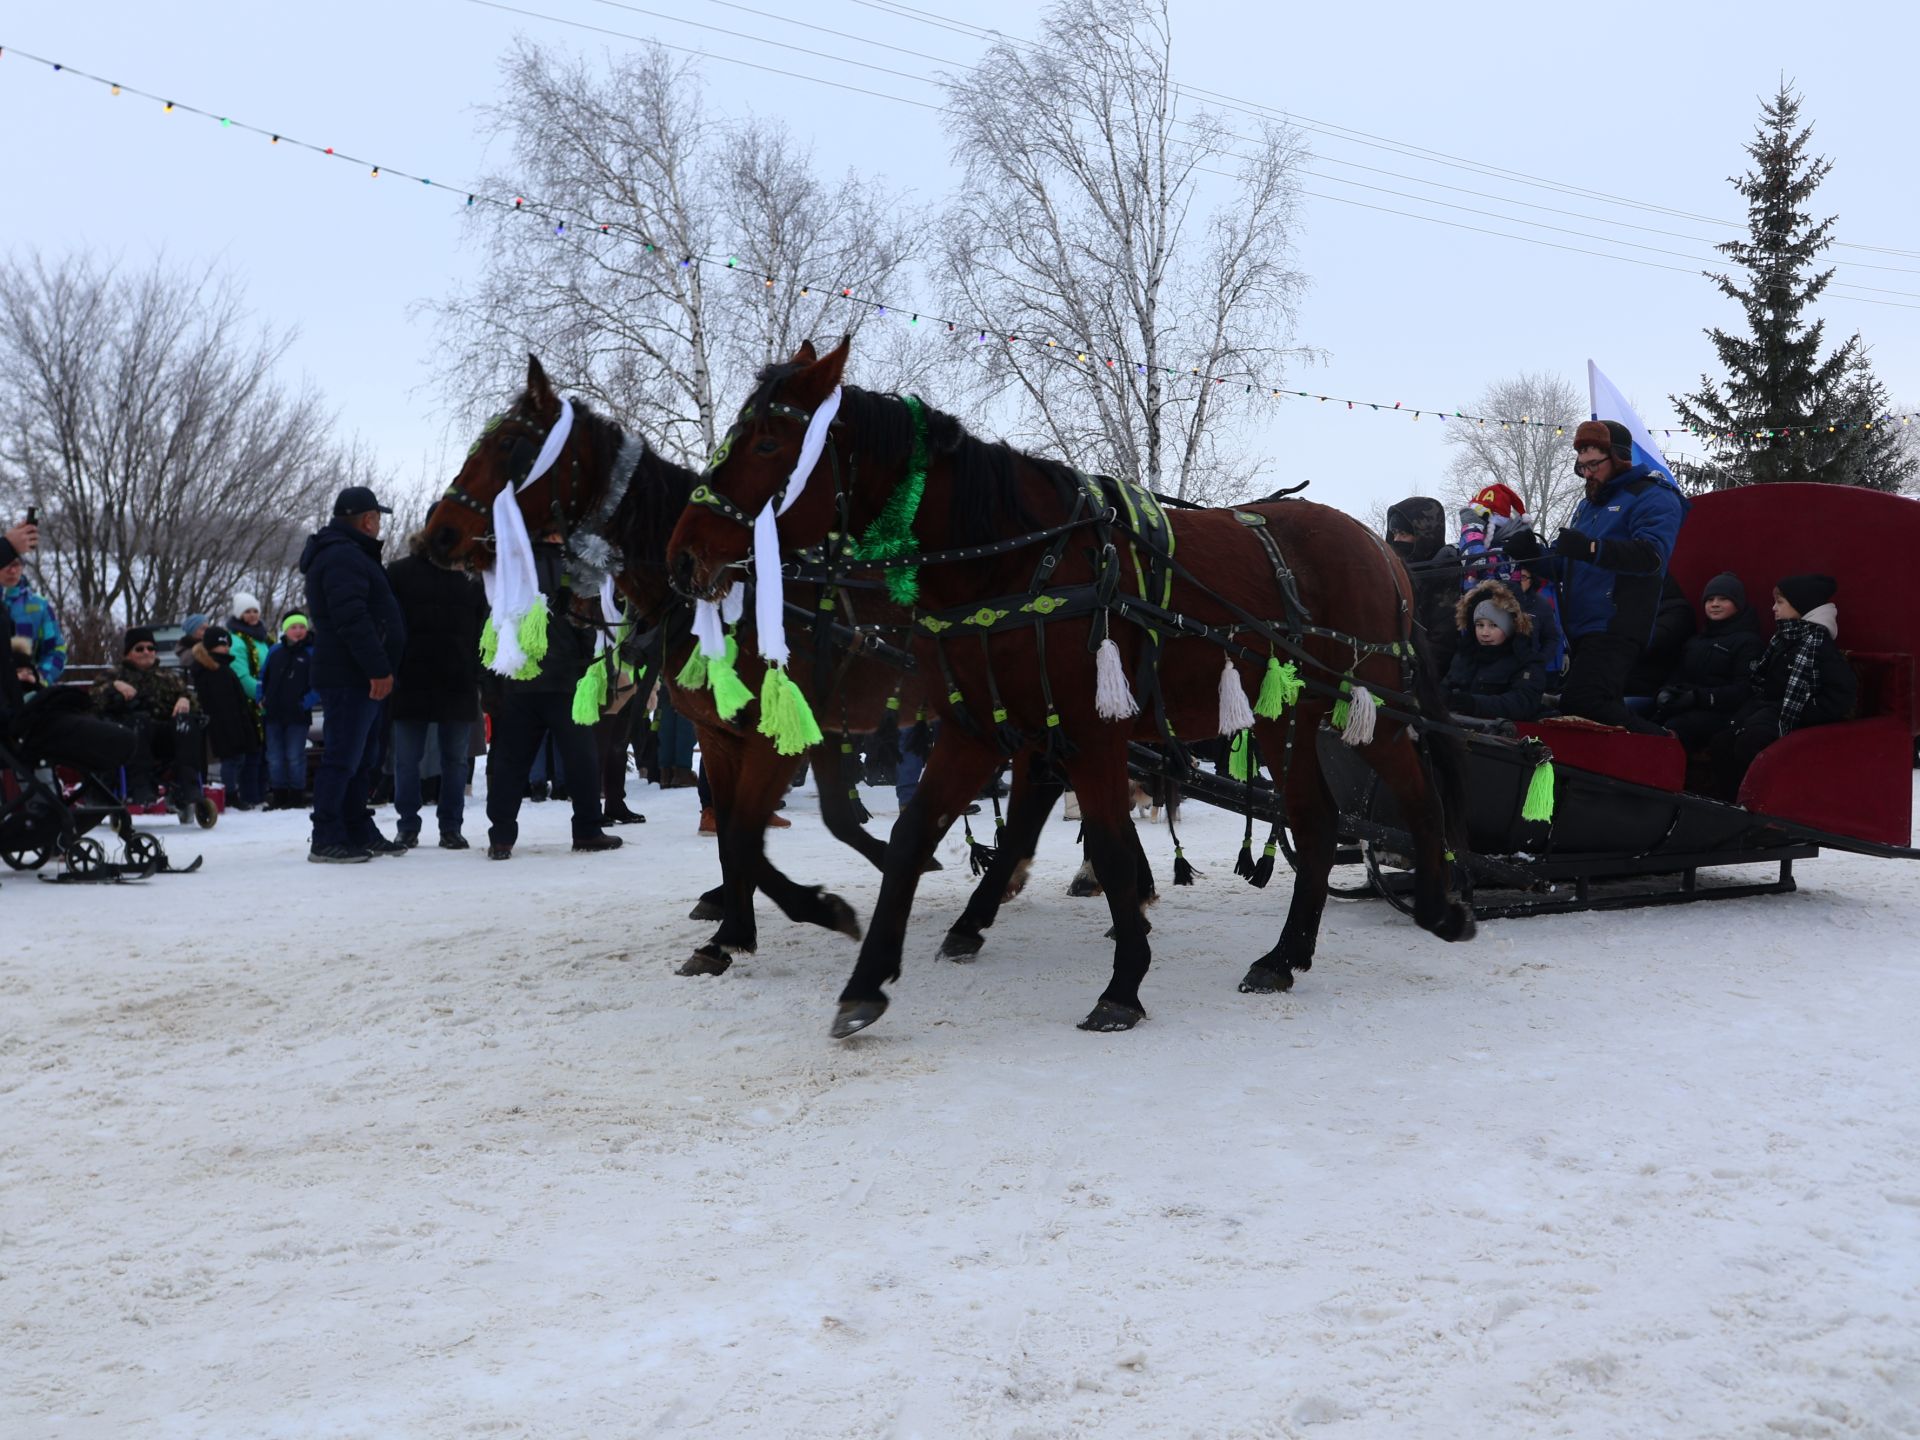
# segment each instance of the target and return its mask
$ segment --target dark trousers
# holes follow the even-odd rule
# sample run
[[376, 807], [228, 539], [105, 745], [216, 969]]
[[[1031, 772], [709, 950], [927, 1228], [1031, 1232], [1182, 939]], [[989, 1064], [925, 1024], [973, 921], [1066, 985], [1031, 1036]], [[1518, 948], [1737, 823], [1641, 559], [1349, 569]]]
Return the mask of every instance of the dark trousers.
[[1572, 641], [1565, 683], [1561, 692], [1561, 711], [1565, 714], [1583, 717], [1601, 724], [1621, 726], [1642, 734], [1663, 734], [1662, 728], [1630, 712], [1623, 699], [1628, 677], [1644, 647], [1630, 638], [1603, 633], [1589, 633]]
[[430, 721], [394, 719], [393, 726], [394, 774], [394, 802], [398, 818], [396, 828], [401, 835], [418, 835], [421, 829], [422, 785], [421, 773], [430, 738], [436, 743], [440, 781], [435, 813], [441, 835], [459, 835], [463, 820], [468, 727], [466, 722], [436, 724]]
[[636, 700], [630, 700], [621, 710], [603, 714], [594, 728], [595, 739], [600, 761], [600, 788], [602, 803], [607, 806], [625, 802], [628, 753], [633, 731], [634, 717], [641, 710]]
[[323, 688], [318, 692], [323, 709], [323, 756], [314, 778], [312, 819], [314, 847], [363, 845], [377, 834], [368, 800], [373, 774], [381, 759], [381, 722], [385, 702], [371, 700], [365, 686]]
[[601, 810], [593, 729], [575, 723], [571, 716], [572, 695], [561, 692], [508, 692], [495, 703], [488, 769], [487, 811], [490, 843], [511, 846], [518, 837], [517, 814], [525, 797], [535, 755], [550, 736], [557, 755], [560, 771], [571, 797], [573, 834], [576, 839], [601, 833]]
[[190, 805], [204, 797], [199, 764], [205, 752], [204, 720], [198, 714], [182, 716], [140, 717], [132, 727], [137, 738], [133, 757], [125, 762], [129, 798], [141, 803], [152, 798], [164, 771], [168, 782], [170, 803], [177, 809]]

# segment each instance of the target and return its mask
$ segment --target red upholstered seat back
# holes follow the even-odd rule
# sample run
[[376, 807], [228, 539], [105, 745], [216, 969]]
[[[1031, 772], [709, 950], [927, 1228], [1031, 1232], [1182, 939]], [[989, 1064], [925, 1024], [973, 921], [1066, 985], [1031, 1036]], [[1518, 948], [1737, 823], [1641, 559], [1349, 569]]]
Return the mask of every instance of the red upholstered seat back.
[[1740, 577], [1765, 634], [1772, 633], [1771, 596], [1774, 584], [1783, 577], [1815, 571], [1838, 579], [1839, 640], [1853, 656], [1862, 681], [1860, 715], [1904, 715], [1910, 733], [1920, 733], [1920, 708], [1916, 708], [1914, 658], [1920, 649], [1920, 501], [1852, 487], [1805, 484], [1774, 484], [1708, 493], [1696, 498], [1678, 540], [1670, 569], [1696, 607], [1703, 586], [1716, 574], [1729, 570]]

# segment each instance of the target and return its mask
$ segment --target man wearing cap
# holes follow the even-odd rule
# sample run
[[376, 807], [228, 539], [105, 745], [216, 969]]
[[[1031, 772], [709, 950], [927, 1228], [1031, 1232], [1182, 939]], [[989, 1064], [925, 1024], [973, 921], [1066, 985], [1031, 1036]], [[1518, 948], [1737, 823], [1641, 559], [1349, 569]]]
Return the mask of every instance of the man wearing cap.
[[1561, 702], [1562, 712], [1646, 733], [1662, 733], [1658, 727], [1629, 713], [1624, 701], [1628, 677], [1652, 632], [1667, 566], [1688, 505], [1668, 476], [1648, 465], [1634, 463], [1631, 433], [1618, 421], [1583, 421], [1574, 434], [1575, 470], [1585, 481], [1586, 495], [1548, 552], [1531, 531], [1517, 531], [1505, 542], [1506, 555], [1558, 584], [1560, 618], [1571, 649]]
[[122, 661], [113, 674], [97, 682], [91, 691], [92, 706], [104, 717], [132, 731], [139, 738], [136, 757], [126, 762], [128, 798], [138, 805], [155, 800], [160, 769], [169, 767], [169, 802], [183, 824], [201, 818], [211, 825], [214, 812], [205, 802], [199, 771], [206, 752], [204, 719], [184, 671], [161, 667], [154, 630], [135, 626], [124, 633]]
[[313, 829], [309, 860], [318, 863], [359, 863], [379, 855], [405, 855], [405, 848], [379, 833], [367, 802], [373, 773], [380, 756], [380, 721], [406, 637], [403, 618], [381, 563], [381, 517], [392, 513], [367, 486], [349, 486], [338, 493], [330, 522], [309, 538], [299, 564], [306, 578], [307, 608], [315, 638], [311, 678], [324, 712], [323, 757], [314, 778]]

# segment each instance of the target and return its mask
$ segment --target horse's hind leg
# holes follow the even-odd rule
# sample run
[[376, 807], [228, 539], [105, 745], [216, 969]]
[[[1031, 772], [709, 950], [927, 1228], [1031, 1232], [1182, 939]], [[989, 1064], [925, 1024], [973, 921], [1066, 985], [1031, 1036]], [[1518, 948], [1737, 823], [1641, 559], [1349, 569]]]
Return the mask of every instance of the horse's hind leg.
[[1403, 728], [1360, 749], [1359, 754], [1390, 789], [1411, 835], [1415, 869], [1414, 918], [1421, 927], [1449, 942], [1472, 939], [1476, 926], [1471, 909], [1450, 891], [1447, 820], [1431, 770], [1412, 738]]
[[954, 922], [942, 944], [940, 957], [959, 961], [970, 960], [983, 947], [985, 930], [991, 927], [1008, 895], [1017, 871], [1032, 860], [1043, 825], [1064, 790], [1064, 784], [1049, 771], [1044, 777], [1035, 777], [1025, 752], [1016, 759], [1005, 825], [996, 842], [994, 862], [988, 866], [961, 916]]
[[[1311, 969], [1325, 906], [1336, 845], [1336, 805], [1324, 777], [1313, 740], [1317, 719], [1310, 725], [1304, 715], [1297, 721], [1298, 732], [1306, 737], [1305, 743], [1297, 745], [1284, 764], [1287, 823], [1292, 835], [1297, 870], [1288, 913], [1277, 945], [1251, 965], [1239, 985], [1241, 993], [1264, 994], [1291, 989], [1293, 972]], [[1269, 756], [1288, 756], [1286, 725], [1264, 721], [1256, 731], [1262, 751]]]

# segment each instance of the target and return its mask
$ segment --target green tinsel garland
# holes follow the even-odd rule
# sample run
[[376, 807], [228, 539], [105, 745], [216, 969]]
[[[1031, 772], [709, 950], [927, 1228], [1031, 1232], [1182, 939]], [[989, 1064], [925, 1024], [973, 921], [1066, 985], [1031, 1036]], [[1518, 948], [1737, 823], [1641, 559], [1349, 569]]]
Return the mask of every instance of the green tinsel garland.
[[[851, 548], [853, 558], [860, 561], [888, 560], [917, 553], [921, 547], [912, 529], [924, 492], [930, 460], [925, 405], [916, 395], [901, 397], [912, 417], [913, 436], [907, 471], [881, 511]], [[898, 567], [885, 571], [885, 583], [890, 598], [898, 605], [911, 607], [918, 600], [918, 567]]]
[[1280, 718], [1286, 705], [1296, 703], [1304, 689], [1304, 683], [1299, 676], [1297, 666], [1292, 662], [1280, 663], [1276, 657], [1270, 656], [1258, 695], [1253, 706], [1254, 713], [1261, 718], [1272, 720]]

